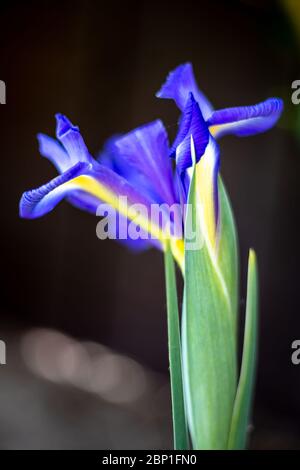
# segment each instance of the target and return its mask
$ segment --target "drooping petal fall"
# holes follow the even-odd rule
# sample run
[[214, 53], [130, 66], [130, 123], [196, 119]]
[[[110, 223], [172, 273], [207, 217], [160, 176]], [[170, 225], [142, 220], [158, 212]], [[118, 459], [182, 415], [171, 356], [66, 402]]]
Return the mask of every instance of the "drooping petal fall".
[[217, 138], [227, 134], [233, 134], [237, 136], [248, 136], [267, 131], [276, 124], [283, 110], [283, 103], [281, 99], [277, 98], [270, 98], [265, 101], [255, 105], [229, 108], [214, 111], [208, 122], [211, 134]]
[[[167, 239], [171, 239], [171, 244], [175, 258], [182, 267], [183, 260], [183, 242], [173, 237], [169, 230], [169, 213], [162, 213], [162, 219], [157, 220], [152, 218], [151, 207], [154, 201], [148, 199], [124, 179], [108, 168], [99, 164], [95, 167], [84, 162], [79, 162], [73, 167], [43, 186], [23, 194], [20, 203], [20, 216], [24, 218], [35, 218], [40, 217], [51, 211], [64, 197], [77, 197], [83, 193], [89, 197], [89, 201], [96, 200], [100, 203], [106, 203], [114, 209], [123, 217], [133, 222], [135, 226], [139, 226], [146, 233], [163, 247]], [[77, 202], [82, 205], [82, 198], [79, 198]]]
[[60, 175], [38, 188], [25, 192], [22, 196], [19, 207], [21, 217], [31, 219], [40, 217], [51, 211], [62, 199], [66, 197], [76, 189], [75, 181], [83, 174], [87, 173], [91, 166], [92, 165], [82, 162], [78, 162], [78, 163]]

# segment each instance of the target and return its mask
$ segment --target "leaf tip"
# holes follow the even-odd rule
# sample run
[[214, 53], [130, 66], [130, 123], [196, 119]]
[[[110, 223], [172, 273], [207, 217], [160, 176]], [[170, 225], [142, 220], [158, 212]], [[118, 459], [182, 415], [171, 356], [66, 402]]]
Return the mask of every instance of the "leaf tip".
[[255, 249], [250, 248], [249, 251], [249, 265], [253, 265], [252, 266], [257, 264], [257, 259], [256, 254], [254, 250]]

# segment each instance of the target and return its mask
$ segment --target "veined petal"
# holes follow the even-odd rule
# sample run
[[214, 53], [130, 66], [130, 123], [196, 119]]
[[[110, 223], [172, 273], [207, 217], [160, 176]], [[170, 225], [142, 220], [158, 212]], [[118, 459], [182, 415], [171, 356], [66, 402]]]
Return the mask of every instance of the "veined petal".
[[40, 217], [49, 212], [66, 196], [76, 188], [72, 183], [76, 178], [88, 169], [91, 165], [79, 161], [77, 164], [62, 174], [58, 176], [46, 184], [36, 189], [23, 193], [20, 203], [20, 216], [24, 218], [35, 218]]
[[[94, 167], [90, 164], [80, 162], [64, 173], [48, 183], [37, 189], [24, 193], [20, 202], [20, 216], [26, 218], [37, 218], [49, 212], [65, 197], [78, 197], [82, 191], [100, 202], [108, 204], [122, 216], [132, 221], [144, 231], [164, 246], [167, 239], [172, 238], [169, 229], [169, 214], [163, 214], [163, 220], [152, 220], [151, 205], [153, 201], [147, 199], [141, 194], [124, 179], [108, 168], [99, 164]], [[170, 242], [173, 249], [174, 256], [182, 269], [183, 257], [183, 244], [182, 240], [175, 240], [171, 239]], [[137, 204], [144, 209], [139, 211]]]
[[161, 197], [159, 197], [152, 184], [152, 181], [143, 173], [139, 169], [139, 165], [135, 166], [128, 161], [127, 158], [122, 155], [116, 144], [124, 136], [120, 135], [116, 135], [108, 139], [105, 143], [103, 149], [99, 154], [97, 158], [98, 162], [107, 167], [126, 179], [129, 183], [141, 192], [144, 196], [153, 200], [157, 200], [161, 201]]
[[177, 136], [171, 148], [170, 156], [176, 156], [176, 167], [180, 175], [188, 168], [192, 166], [191, 149], [191, 137], [192, 135], [195, 148], [196, 157], [196, 161], [199, 161], [205, 150], [209, 140], [209, 133], [207, 125], [203, 117], [198, 104], [195, 100], [193, 94], [190, 93], [188, 101], [182, 115]]
[[212, 105], [203, 93], [199, 90], [194, 76], [192, 64], [190, 62], [179, 66], [169, 73], [166, 81], [156, 95], [159, 98], [173, 99], [181, 111], [183, 111], [189, 98], [189, 93], [193, 93], [194, 96], [200, 107], [202, 113], [205, 120], [211, 116], [213, 109]]
[[249, 106], [229, 108], [215, 111], [209, 119], [208, 122], [211, 134], [216, 137], [220, 137], [227, 134], [233, 134], [237, 136], [248, 136], [267, 131], [269, 129], [276, 124], [283, 110], [283, 103], [281, 99], [277, 98], [270, 98], [265, 101], [255, 105]]
[[[129, 165], [125, 158], [122, 157], [115, 144], [116, 140], [120, 138], [119, 136], [115, 138], [110, 138], [105, 144], [103, 150], [99, 154], [97, 160], [102, 165], [110, 169], [127, 180], [134, 188], [139, 190], [139, 192], [149, 199], [154, 201], [158, 199], [157, 193], [156, 193], [151, 185], [151, 181], [142, 174], [135, 168], [133, 166]], [[160, 202], [161, 197], [160, 199], [156, 202]]]
[[69, 155], [64, 149], [62, 145], [54, 139], [44, 134], [41, 133], [37, 135], [39, 146], [39, 151], [42, 156], [45, 157], [51, 161], [60, 173], [65, 171], [72, 166]]
[[176, 202], [171, 165], [169, 158], [168, 137], [165, 129], [160, 119], [148, 124], [140, 127], [132, 131], [115, 141], [115, 146], [121, 159], [146, 179], [162, 201], [171, 205]]
[[62, 143], [68, 154], [72, 165], [74, 165], [80, 161], [89, 163], [93, 160], [89, 153], [89, 152], [81, 135], [78, 127], [73, 125], [66, 116], [60, 114], [56, 114], [57, 125], [56, 129], [56, 133], [58, 140]]
[[100, 202], [96, 197], [86, 192], [79, 189], [74, 189], [67, 198], [68, 202], [69, 202], [75, 207], [81, 210], [86, 211], [94, 215], [95, 215]]
[[[208, 247], [215, 253], [217, 248], [217, 237], [219, 221], [218, 181], [218, 175], [220, 163], [219, 151], [219, 147], [213, 137], [210, 137], [209, 143], [204, 154], [195, 166], [197, 187], [196, 188], [197, 200], [199, 204], [201, 231], [207, 242]], [[192, 140], [191, 142], [192, 152], [195, 153], [195, 148]]]

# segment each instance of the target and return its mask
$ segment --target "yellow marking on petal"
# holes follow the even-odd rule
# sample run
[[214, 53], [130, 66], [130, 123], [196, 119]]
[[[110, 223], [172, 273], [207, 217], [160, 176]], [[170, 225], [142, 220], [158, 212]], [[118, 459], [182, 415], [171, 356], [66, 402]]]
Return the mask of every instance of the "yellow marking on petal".
[[208, 148], [204, 155], [200, 159], [195, 168], [196, 174], [196, 188], [197, 200], [200, 206], [200, 220], [202, 233], [207, 241], [215, 252], [216, 246], [217, 223], [215, 211], [214, 186], [214, 157], [211, 153], [210, 149]]
[[184, 250], [183, 245], [183, 240], [173, 237], [167, 232], [163, 230], [142, 213], [136, 210], [131, 205], [129, 200], [127, 205], [123, 198], [120, 198], [120, 195], [116, 194], [100, 182], [94, 179], [93, 177], [85, 175], [81, 175], [64, 184], [65, 187], [70, 186], [86, 192], [97, 198], [102, 202], [107, 203], [123, 216], [132, 221], [148, 233], [154, 238], [160, 241], [164, 249], [166, 241], [170, 239], [170, 243], [174, 257], [183, 271]]
[[212, 136], [215, 137], [217, 134], [221, 126], [222, 127], [221, 125], [220, 125], [213, 125], [209, 127], [209, 130]]
[[213, 125], [209, 127], [210, 134], [215, 138], [217, 139], [219, 137], [220, 133], [226, 131], [228, 132], [232, 130], [238, 126], [239, 122], [240, 121], [236, 121], [232, 122], [222, 124], [214, 125]]
[[229, 309], [231, 309], [231, 301], [226, 283], [219, 266], [217, 247], [218, 249], [217, 236], [218, 228], [215, 214], [214, 199], [214, 169], [215, 159], [213, 146], [209, 144], [204, 154], [196, 165], [196, 160], [195, 149], [193, 139], [191, 139], [191, 148], [192, 160], [194, 164], [194, 168], [196, 181], [196, 197], [199, 213], [199, 221], [201, 225], [201, 231], [206, 242], [207, 249], [214, 267], [216, 273], [219, 279], [222, 290]]

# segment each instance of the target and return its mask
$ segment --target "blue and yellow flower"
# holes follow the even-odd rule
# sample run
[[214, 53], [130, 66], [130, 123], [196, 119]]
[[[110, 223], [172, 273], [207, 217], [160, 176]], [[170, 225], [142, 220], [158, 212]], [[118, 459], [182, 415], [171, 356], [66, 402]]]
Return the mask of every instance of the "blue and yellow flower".
[[[210, 103], [197, 87], [191, 64], [183, 64], [170, 73], [167, 80], [157, 95], [161, 98], [173, 98], [182, 112], [178, 133], [173, 145], [169, 147], [167, 134], [162, 122], [158, 120], [138, 128], [125, 135], [111, 139], [97, 160], [91, 156], [79, 130], [63, 114], [57, 114], [56, 140], [41, 133], [38, 137], [40, 153], [55, 165], [60, 175], [41, 187], [24, 193], [20, 202], [20, 215], [25, 218], [37, 218], [49, 212], [64, 198], [79, 208], [94, 213], [101, 202], [107, 203], [117, 210], [122, 219], [131, 220], [150, 236], [149, 242], [163, 249], [166, 239], [170, 238], [173, 253], [179, 265], [183, 267], [183, 238], [173, 235], [182, 232], [181, 227], [173, 227], [171, 231], [167, 212], [165, 222], [158, 224], [143, 214], [130, 210], [131, 205], [142, 204], [151, 211], [151, 204], [163, 204], [170, 206], [187, 201], [192, 163], [190, 142], [192, 137], [194, 143], [199, 185], [199, 197], [202, 202], [207, 236], [211, 243], [215, 245], [218, 223], [218, 199], [217, 178], [219, 170], [219, 148], [216, 139], [226, 134], [234, 134], [238, 136], [250, 135], [267, 130], [275, 124], [282, 111], [282, 101], [274, 97], [258, 105], [214, 111]], [[128, 205], [124, 206], [120, 200], [120, 196], [127, 196]], [[172, 161], [169, 157], [175, 158], [176, 169], [174, 174], [172, 167]]]
[[[198, 89], [191, 64], [180, 65], [170, 75], [156, 96], [174, 100], [181, 111], [178, 132], [173, 144], [169, 146], [167, 133], [161, 121], [157, 120], [109, 140], [97, 159], [91, 156], [80, 132], [64, 115], [57, 114], [56, 140], [43, 134], [38, 135], [40, 153], [56, 166], [60, 175], [39, 188], [24, 193], [20, 202], [20, 215], [25, 218], [37, 218], [49, 212], [64, 198], [77, 207], [95, 214], [100, 204], [106, 203], [116, 211], [119, 223], [126, 227], [134, 226], [149, 237], [145, 240], [126, 240], [131, 244], [141, 247], [153, 245], [165, 251], [170, 367], [175, 445], [177, 449], [187, 449], [189, 445], [187, 422], [194, 449], [236, 449], [245, 447], [249, 417], [255, 367], [257, 302], [257, 279], [255, 255], [251, 251], [249, 262], [245, 339], [240, 380], [237, 386], [238, 369], [237, 364], [238, 259], [236, 230], [229, 200], [219, 174], [220, 162], [219, 138], [225, 135], [248, 136], [268, 130], [278, 121], [283, 108], [282, 101], [275, 97], [255, 105], [224, 109], [215, 111], [205, 95]], [[180, 334], [175, 272], [173, 256], [184, 274], [184, 292]], [[189, 250], [189, 214], [196, 223], [195, 232], [203, 237], [204, 244]], [[153, 205], [161, 207], [161, 218], [152, 218]]]
[[199, 198], [199, 202], [202, 206], [202, 212], [204, 217], [203, 228], [211, 245], [216, 245], [216, 236], [218, 232], [219, 211], [218, 188], [218, 176], [220, 165], [219, 146], [216, 140], [225, 135], [232, 134], [239, 137], [248, 136], [264, 132], [276, 124], [283, 110], [283, 101], [278, 98], [270, 98], [261, 103], [249, 106], [232, 107], [215, 111], [211, 103], [199, 89], [196, 82], [191, 64], [187, 63], [179, 66], [168, 74], [166, 81], [156, 95], [158, 98], [173, 99], [182, 113], [179, 122], [179, 129], [176, 139], [171, 147], [170, 156], [176, 159], [176, 167], [181, 194], [186, 200], [189, 188], [192, 163], [190, 140], [192, 135], [195, 150], [196, 166]]
[[[177, 198], [174, 185], [167, 136], [164, 126], [160, 120], [148, 124], [109, 142], [100, 158], [96, 160], [90, 154], [80, 133], [79, 128], [75, 126], [63, 115], [57, 114], [56, 140], [43, 134], [38, 135], [40, 153], [54, 164], [61, 174], [48, 183], [36, 189], [24, 193], [20, 202], [20, 216], [26, 218], [36, 218], [44, 215], [53, 209], [61, 200], [65, 198], [74, 205], [95, 214], [100, 202], [109, 203], [123, 218], [131, 220], [143, 230], [149, 234], [149, 242], [163, 247], [168, 235], [165, 231], [167, 226], [167, 219], [155, 224], [150, 220], [151, 204], [164, 204], [171, 206], [177, 203]], [[182, 240], [172, 237], [173, 252], [179, 264], [182, 264], [183, 251]], [[149, 218], [145, 217], [145, 212], [141, 213], [130, 210], [131, 206], [139, 204], [148, 210]], [[120, 196], [127, 197], [126, 205], [122, 203]]]

